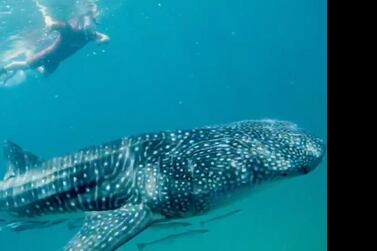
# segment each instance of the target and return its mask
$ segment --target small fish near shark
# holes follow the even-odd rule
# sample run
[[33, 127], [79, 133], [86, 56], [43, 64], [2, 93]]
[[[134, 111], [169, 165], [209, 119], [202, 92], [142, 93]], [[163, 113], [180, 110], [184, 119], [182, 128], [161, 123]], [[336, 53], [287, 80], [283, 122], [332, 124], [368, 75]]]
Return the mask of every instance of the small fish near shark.
[[209, 223], [224, 219], [228, 217], [232, 216], [241, 212], [241, 209], [238, 209], [231, 211], [227, 213], [205, 220], [199, 222], [200, 226], [202, 226], [202, 227], [208, 224]]
[[0, 184], [0, 225], [7, 225], [6, 220], [10, 219], [19, 229], [24, 230], [33, 221], [33, 229], [39, 222], [43, 228], [50, 220], [53, 224], [61, 219], [70, 219], [85, 216], [80, 230], [64, 248], [65, 251], [93, 251], [98, 250], [109, 251], [116, 250], [154, 223], [202, 215], [251, 192], [255, 186], [272, 181], [308, 174], [319, 165], [325, 152], [324, 142], [309, 134], [291, 122], [272, 120], [250, 120], [186, 130], [166, 131], [155, 133], [147, 133], [124, 138], [104, 144], [85, 148], [70, 154], [45, 160], [9, 141], [5, 141], [4, 152], [7, 168], [4, 179]]
[[[201, 229], [197, 229], [187, 230], [188, 231], [168, 235], [159, 239], [146, 242], [138, 243], [136, 245], [139, 251], [143, 251], [146, 247], [153, 246], [159, 244], [169, 243], [172, 241], [179, 239], [198, 235], [199, 234], [207, 233], [210, 231], [208, 230], [203, 228], [206, 224], [224, 219], [234, 215], [242, 211], [240, 210], [242, 209], [237, 209], [226, 213], [201, 221], [199, 223], [202, 228]], [[176, 222], [174, 221], [170, 223], [155, 224], [151, 225], [154, 226], [158, 225], [159, 228], [161, 225], [169, 228], [173, 227], [174, 228], [181, 228], [186, 227], [193, 226], [193, 224], [188, 222]]]
[[148, 242], [141, 243], [137, 243], [137, 245], [136, 245], [139, 251], [143, 251], [146, 247], [153, 246], [157, 244], [169, 243], [175, 240], [188, 237], [195, 236], [200, 234], [204, 234], [209, 232], [209, 230], [205, 229], [196, 229], [194, 230], [190, 230], [183, 232], [175, 234], [172, 234], [159, 239]]

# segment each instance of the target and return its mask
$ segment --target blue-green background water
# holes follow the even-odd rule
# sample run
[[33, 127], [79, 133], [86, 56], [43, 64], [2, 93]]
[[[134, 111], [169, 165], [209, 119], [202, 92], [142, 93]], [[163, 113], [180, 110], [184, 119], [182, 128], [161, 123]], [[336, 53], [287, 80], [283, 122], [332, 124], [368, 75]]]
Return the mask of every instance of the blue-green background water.
[[[98, 47], [93, 43], [63, 63], [55, 74], [47, 79], [30, 78], [20, 86], [0, 90], [0, 140], [10, 139], [45, 158], [74, 151], [84, 146], [101, 143], [132, 134], [159, 130], [195, 127], [246, 119], [274, 118], [293, 121], [319, 137], [326, 139], [326, 38], [326, 0], [220, 0], [214, 1], [132, 0], [124, 1], [99, 1], [99, 8], [103, 10], [98, 29], [107, 33], [113, 39], [109, 45]], [[265, 189], [259, 189], [246, 200], [236, 203], [232, 208], [242, 208], [241, 213], [209, 225], [207, 234], [153, 247], [148, 250], [198, 250], [289, 251], [323, 251], [327, 246], [326, 158], [316, 171], [307, 176], [272, 185]], [[0, 232], [0, 250], [58, 250], [76, 233], [63, 226], [21, 233]], [[0, 1], [0, 52], [7, 49], [6, 38], [26, 29], [33, 33], [43, 20], [31, 1]], [[151, 240], [166, 235], [167, 231], [148, 230], [121, 248], [121, 250], [136, 250], [136, 243]], [[42, 1], [55, 13], [66, 7], [57, 1]], [[24, 6], [25, 13], [9, 13], [6, 5]], [[0, 174], [4, 173], [4, 159], [0, 156]], [[27, 18], [33, 20], [32, 24], [26, 22]]]

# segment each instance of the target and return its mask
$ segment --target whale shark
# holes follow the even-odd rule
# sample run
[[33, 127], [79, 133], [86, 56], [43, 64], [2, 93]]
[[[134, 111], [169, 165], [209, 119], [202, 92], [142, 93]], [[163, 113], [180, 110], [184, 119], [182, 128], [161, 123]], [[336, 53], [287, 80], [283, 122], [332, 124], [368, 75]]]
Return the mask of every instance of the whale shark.
[[[247, 120], [183, 130], [171, 130], [153, 133], [147, 133], [126, 137], [103, 144], [84, 148], [73, 153], [49, 159], [43, 159], [10, 141], [4, 142], [4, 155], [6, 162], [6, 174], [0, 184], [0, 223], [16, 231], [36, 227], [50, 226], [75, 217], [85, 217], [77, 234], [62, 248], [66, 251], [91, 251], [98, 250], [111, 251], [119, 248], [151, 225], [159, 222], [201, 215], [248, 195], [261, 184], [303, 175], [310, 173], [319, 165], [325, 152], [325, 145], [322, 140], [310, 134], [292, 122], [275, 120]], [[11, 223], [5, 224], [6, 219], [11, 219]]]

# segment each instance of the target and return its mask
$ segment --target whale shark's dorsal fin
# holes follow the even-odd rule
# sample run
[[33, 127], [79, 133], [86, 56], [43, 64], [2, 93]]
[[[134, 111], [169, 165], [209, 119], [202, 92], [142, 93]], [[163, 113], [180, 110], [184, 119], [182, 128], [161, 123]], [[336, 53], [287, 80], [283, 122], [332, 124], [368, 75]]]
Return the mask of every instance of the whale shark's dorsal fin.
[[4, 157], [7, 163], [7, 170], [5, 175], [4, 180], [10, 179], [11, 178], [22, 174], [35, 167], [36, 164], [40, 161], [39, 157], [29, 152], [24, 151], [21, 147], [14, 143], [10, 141], [5, 141], [3, 150], [4, 152]]
[[76, 235], [64, 248], [65, 251], [77, 251], [81, 250], [90, 251], [111, 251], [115, 250], [148, 227], [154, 221], [152, 212], [146, 205], [142, 204], [135, 205], [133, 204], [128, 204], [116, 210], [92, 212], [88, 214], [81, 229]]

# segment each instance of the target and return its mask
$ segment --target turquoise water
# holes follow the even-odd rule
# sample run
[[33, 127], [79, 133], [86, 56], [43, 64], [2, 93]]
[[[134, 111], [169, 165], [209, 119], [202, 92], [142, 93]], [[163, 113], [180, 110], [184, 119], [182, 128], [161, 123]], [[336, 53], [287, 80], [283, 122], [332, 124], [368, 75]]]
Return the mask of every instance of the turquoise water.
[[[9, 139], [45, 158], [72, 152], [85, 146], [101, 143], [136, 133], [181, 128], [189, 128], [240, 120], [268, 118], [290, 120], [326, 140], [326, 73], [326, 1], [310, 0], [222, 0], [214, 1], [130, 0], [126, 1], [102, 0], [97, 3], [101, 12], [99, 29], [111, 37], [111, 44], [100, 46], [90, 44], [61, 65], [55, 74], [46, 79], [30, 75], [19, 85], [8, 88], [0, 88], [0, 140]], [[208, 225], [208, 233], [155, 246], [144, 250], [177, 250], [312, 251], [327, 250], [326, 158], [314, 173], [262, 188], [249, 197], [214, 215], [238, 208], [243, 209], [240, 213]], [[41, 15], [32, 1], [0, 0], [0, 53], [3, 64], [10, 51], [32, 49], [42, 32], [43, 22]], [[58, 250], [76, 233], [62, 226], [20, 233], [0, 232], [0, 250]], [[75, 1], [39, 1], [47, 6], [52, 15], [63, 18], [77, 13]], [[119, 250], [137, 250], [136, 243], [154, 240], [173, 232], [173, 230], [147, 230]], [[4, 165], [0, 164], [0, 173], [4, 174]], [[4, 163], [3, 156], [0, 156], [0, 163]]]

